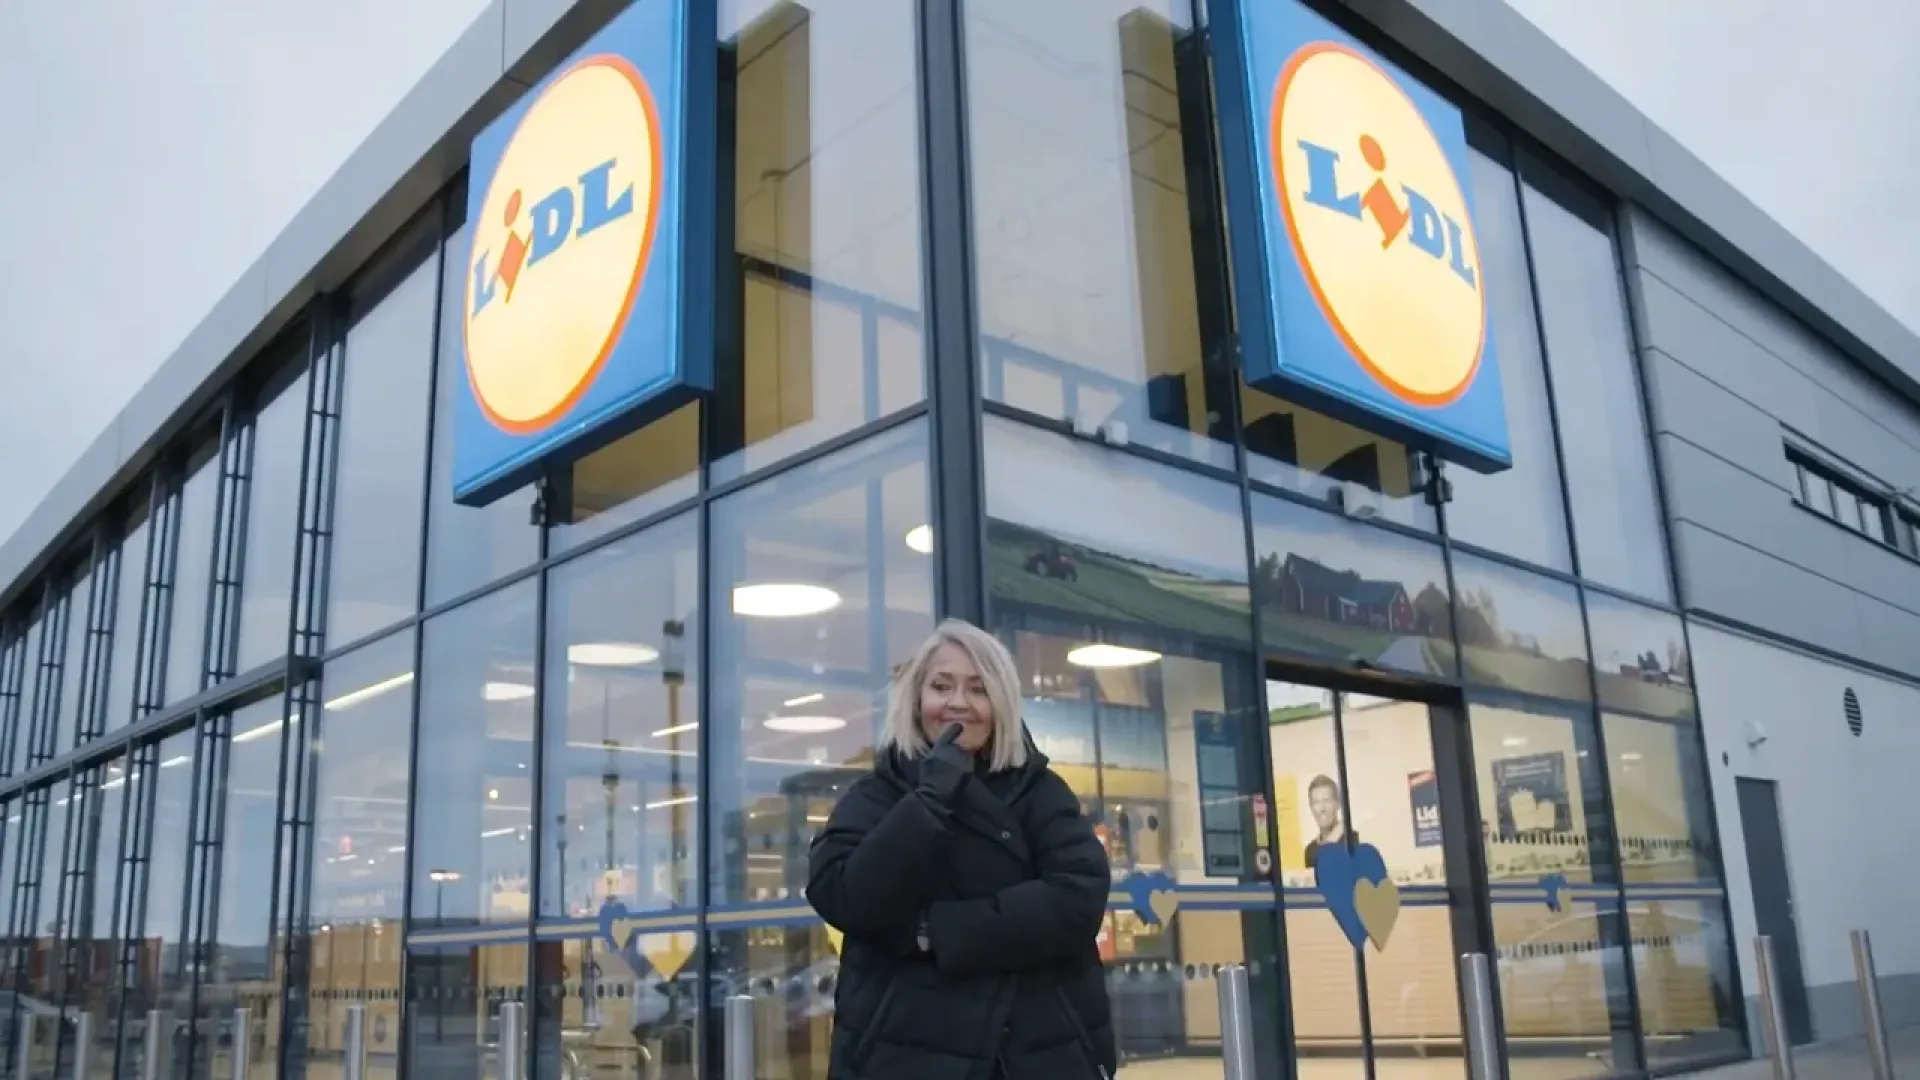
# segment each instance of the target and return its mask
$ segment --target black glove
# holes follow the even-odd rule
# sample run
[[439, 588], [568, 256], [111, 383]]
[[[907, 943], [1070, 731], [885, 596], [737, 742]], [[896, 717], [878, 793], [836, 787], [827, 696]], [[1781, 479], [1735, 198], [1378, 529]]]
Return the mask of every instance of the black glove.
[[944, 730], [928, 755], [921, 763], [919, 791], [938, 804], [947, 806], [972, 774], [973, 764], [971, 756], [956, 744], [964, 726], [954, 722]]

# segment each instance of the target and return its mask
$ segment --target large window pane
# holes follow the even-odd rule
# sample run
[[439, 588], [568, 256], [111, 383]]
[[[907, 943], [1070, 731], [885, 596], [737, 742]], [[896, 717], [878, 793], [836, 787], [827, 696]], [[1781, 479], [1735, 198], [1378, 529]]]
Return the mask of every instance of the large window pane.
[[[451, 946], [417, 949], [409, 956], [407, 998], [410, 1017], [409, 1080], [499, 1080], [504, 1075], [499, 1049], [502, 1031], [500, 1021], [501, 1006], [510, 1001], [526, 1004], [528, 945], [519, 943]], [[539, 1074], [539, 1080], [598, 1080], [602, 1074], [579, 1071]], [[630, 1055], [623, 1064], [629, 1070], [611, 1075], [654, 1080]]]
[[[198, 995], [196, 1070], [211, 1062], [211, 1075], [226, 1080], [250, 1080], [232, 1076], [232, 1038], [253, 1036], [254, 1032], [232, 1033], [229, 1021], [236, 1007], [249, 1008], [252, 1017], [278, 1016], [278, 968], [271, 954], [273, 915], [271, 907], [277, 821], [283, 698], [279, 694], [237, 711], [228, 721], [230, 738], [221, 804], [221, 839], [217, 921], [204, 956]], [[275, 1075], [276, 1065], [266, 1047], [254, 1046], [249, 1077]]]
[[1455, 666], [1445, 564], [1436, 545], [1276, 498], [1255, 495], [1252, 504], [1255, 559], [1252, 589], [1261, 609], [1261, 630], [1266, 650], [1346, 667], [1373, 667], [1420, 675], [1452, 677]]
[[345, 337], [342, 412], [339, 422], [327, 636], [330, 645], [347, 645], [416, 611], [427, 445], [426, 426], [432, 381], [434, 303], [438, 273], [437, 262], [429, 258], [361, 317]]
[[[716, 992], [763, 992], [761, 986], [816, 984], [835, 970], [836, 954], [804, 898], [809, 841], [843, 788], [871, 765], [871, 749], [894, 665], [908, 658], [933, 625], [933, 564], [923, 552], [928, 506], [926, 428], [917, 422], [730, 496], [712, 508], [712, 589], [706, 609], [714, 615], [712, 751], [709, 828], [713, 830], [710, 902], [738, 910], [756, 926], [718, 931], [710, 944]], [[805, 1008], [789, 1008], [772, 995], [759, 1013], [764, 1074], [824, 1079], [832, 1015], [813, 997]], [[668, 964], [680, 959], [679, 947], [669, 941]]]
[[86, 664], [87, 644], [92, 632], [93, 588], [94, 575], [89, 571], [82, 571], [68, 590], [65, 615], [66, 639], [61, 664], [61, 689], [54, 729], [44, 746], [50, 756], [58, 756], [74, 748], [82, 716], [90, 714], [96, 706], [91, 700], [94, 685], [88, 677]]
[[169, 704], [189, 697], [203, 689], [206, 625], [212, 580], [219, 472], [216, 443], [208, 443], [198, 449], [187, 464], [186, 478], [177, 496], [175, 548], [173, 552], [170, 625], [166, 648], [165, 702]]
[[299, 525], [306, 411], [306, 382], [304, 374], [273, 396], [256, 416], [247, 508], [237, 672], [243, 672], [285, 653], [288, 644], [290, 596], [293, 587], [294, 555]]
[[1471, 727], [1506, 1036], [1513, 1080], [1568, 1080], [1636, 1071], [1636, 1054], [1626, 975], [1613, 826], [1609, 819], [1593, 721], [1584, 710], [1555, 712], [1478, 703], [1471, 706]]
[[720, 33], [738, 67], [734, 226], [742, 293], [740, 399], [715, 403], [715, 427], [724, 457], [714, 465], [714, 478], [723, 481], [836, 436], [922, 399], [924, 379], [918, 316], [921, 296], [917, 63], [914, 7], [889, 0], [851, 0], [829, 4], [738, 2], [721, 4]]
[[15, 721], [12, 732], [10, 774], [17, 775], [25, 771], [33, 754], [38, 705], [41, 695], [38, 687], [41, 680], [43, 633], [48, 618], [41, 610], [30, 625], [21, 643], [16, 676], [18, 691]]
[[428, 621], [424, 631], [416, 801], [412, 927], [527, 921], [530, 914], [532, 749], [535, 710], [535, 582], [529, 579]]
[[117, 592], [113, 600], [113, 630], [105, 682], [107, 689], [103, 733], [111, 732], [129, 723], [133, 716], [142, 632], [143, 604], [147, 590], [146, 574], [150, 532], [147, 509], [143, 503], [134, 511], [123, 531], [118, 553]]
[[[1143, 898], [1157, 888], [1182, 904], [1168, 915], [1136, 900], [1113, 902], [1096, 942], [1106, 964], [1123, 1077], [1153, 1066], [1204, 1075], [1220, 1032], [1212, 972], [1218, 966], [1275, 954], [1272, 876], [1257, 867], [1255, 823], [1268, 805], [1260, 781], [1265, 727], [1257, 707], [1243, 512], [1236, 486], [997, 419], [986, 424], [992, 625], [1013, 652], [1023, 686], [1022, 712], [1032, 738], [1075, 793], [1107, 848], [1116, 892]], [[1256, 1013], [1269, 1016], [1278, 1009], [1278, 980], [1265, 965], [1255, 975]], [[1239, 898], [1209, 910], [1186, 909], [1204, 890]], [[1261, 1037], [1262, 1063], [1277, 1066], [1278, 1044]]]
[[455, 391], [468, 379], [462, 359], [465, 275], [470, 226], [464, 226], [447, 240], [446, 249], [453, 257], [445, 258], [442, 274], [441, 324], [438, 346], [429, 521], [429, 545], [426, 575], [426, 603], [431, 606], [462, 596], [536, 560], [540, 533], [531, 518], [532, 490], [507, 495], [482, 508], [464, 507], [453, 502], [452, 468]]
[[[163, 1073], [172, 1066], [173, 1054], [185, 1046], [174, 1037], [190, 1014], [191, 973], [185, 966], [186, 949], [181, 937], [189, 890], [188, 863], [192, 823], [194, 733], [187, 731], [136, 751], [133, 777], [136, 799], [152, 807], [144, 861], [144, 905], [141, 918], [131, 921], [145, 944], [139, 951], [134, 981], [128, 992], [122, 1015], [144, 1018], [150, 1010], [164, 1010], [171, 1024], [161, 1040]], [[146, 1040], [128, 1037], [125, 1053], [138, 1062]]]
[[[23, 683], [27, 673], [25, 635], [9, 629], [0, 638], [0, 775], [11, 774], [13, 763], [10, 747], [18, 740], [17, 732], [22, 723], [24, 694]], [[4, 883], [0, 883], [0, 890], [4, 890]]]
[[[623, 1063], [647, 1057], [664, 1063], [664, 1076], [691, 1077], [689, 1045], [698, 1000], [694, 995], [694, 923], [698, 899], [700, 693], [699, 554], [697, 521], [689, 514], [619, 541], [553, 571], [549, 581], [543, 736], [545, 774], [539, 915], [545, 927], [557, 919], [588, 920], [592, 929], [540, 947], [537, 995], [541, 1076], [561, 1080], [560, 1047], [587, 1064], [593, 1077], [625, 1076]], [[615, 912], [643, 914], [655, 920], [650, 931], [607, 935], [596, 930], [609, 906]]]
[[111, 1023], [119, 1000], [117, 972], [119, 938], [115, 918], [121, 883], [122, 832], [125, 816], [128, 782], [124, 757], [99, 767], [92, 781], [97, 786], [85, 821], [86, 839], [76, 850], [90, 854], [90, 873], [86, 882], [86, 894], [74, 908], [81, 921], [74, 929], [73, 937], [78, 947], [77, 982], [69, 989], [70, 1014], [84, 1013], [91, 1017], [93, 1068], [91, 1074], [74, 1080], [104, 1080], [111, 1075], [115, 1042]]
[[304, 932], [311, 952], [306, 1001], [308, 1050], [315, 1065], [328, 1070], [340, 1068], [348, 1006], [359, 1002], [368, 1008], [369, 1080], [392, 1080], [398, 1039], [395, 1015], [400, 989], [402, 891], [404, 880], [413, 684], [413, 634], [401, 632], [329, 662], [323, 677], [325, 702], [314, 742], [317, 789], [312, 833], [311, 906]]
[[12, 1021], [13, 1010], [20, 997], [22, 972], [19, 965], [21, 957], [20, 938], [15, 929], [16, 890], [15, 886], [20, 850], [25, 844], [28, 836], [22, 802], [16, 801], [0, 805], [0, 874], [0, 989], [12, 1002], [0, 1008], [0, 1055], [0, 1061], [11, 1063], [16, 1060], [16, 1043], [17, 1027]]
[[1603, 713], [1611, 790], [1619, 827], [1639, 1003], [1651, 1066], [1670, 1067], [1689, 1060], [1740, 1052], [1745, 1002], [1735, 993], [1735, 967], [1718, 843], [1713, 826], [1708, 773], [1694, 726]]
[[[61, 897], [64, 884], [64, 866], [74, 811], [75, 787], [71, 782], [54, 786], [39, 797], [48, 799], [43, 812], [44, 828], [30, 910], [36, 911], [30, 923], [22, 928], [31, 971], [24, 985], [21, 1014], [33, 1014], [31, 1020], [38, 1029], [35, 1038], [37, 1052], [26, 1074], [26, 1080], [52, 1080], [53, 1038], [57, 1034], [50, 1017], [41, 1015], [35, 1005], [58, 1009], [63, 1004], [64, 983], [60, 949], [68, 929]], [[16, 1020], [27, 1020], [29, 1015], [16, 1016]]]
[[[1605, 219], [1597, 205], [1582, 216], [1528, 182], [1523, 194], [1552, 387], [1559, 409], [1560, 429], [1573, 511], [1577, 556], [1583, 576], [1650, 598], [1667, 600], [1671, 593], [1649, 441], [1639, 387], [1620, 270], [1610, 233], [1595, 223]], [[1563, 193], [1571, 203], [1585, 197], [1570, 191]]]
[[1637, 605], [1589, 590], [1586, 594], [1597, 686], [1602, 707], [1675, 719], [1692, 718], [1694, 711], [1691, 661], [1681, 621], [1676, 615]]
[[1206, 132], [1185, 130], [1182, 106], [1206, 97], [1206, 77], [1191, 58], [1175, 59], [1193, 31], [1188, 0], [1115, 3], [1110, 0], [977, 0], [964, 6], [982, 377], [989, 398], [1089, 427], [1112, 424], [1129, 439], [1231, 468], [1232, 450], [1223, 440], [1231, 382], [1203, 376], [1203, 354], [1220, 328], [1202, 326], [1202, 288], [1213, 294], [1204, 309], [1219, 318], [1217, 271], [1196, 272], [1196, 241], [1189, 195], [1186, 143], [1204, 144]]
[[1592, 686], [1588, 671], [1586, 639], [1576, 591], [1569, 585], [1499, 563], [1455, 553], [1456, 618], [1466, 680], [1479, 685], [1577, 701], [1590, 701]]
[[1484, 474], [1462, 467], [1447, 468], [1454, 494], [1446, 512], [1448, 533], [1456, 539], [1562, 571], [1572, 570], [1566, 513], [1544, 364], [1542, 360], [1515, 178], [1506, 167], [1476, 150], [1470, 150], [1470, 179], [1474, 198], [1476, 235], [1487, 284], [1488, 315], [1495, 333], [1513, 467], [1500, 473]]

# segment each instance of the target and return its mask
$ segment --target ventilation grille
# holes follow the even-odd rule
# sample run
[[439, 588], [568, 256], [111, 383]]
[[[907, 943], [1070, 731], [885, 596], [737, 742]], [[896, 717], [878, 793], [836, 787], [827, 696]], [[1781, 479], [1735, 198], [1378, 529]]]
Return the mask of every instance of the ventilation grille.
[[1860, 737], [1863, 731], [1864, 719], [1859, 699], [1856, 693], [1852, 688], [1847, 688], [1843, 696], [1843, 707], [1848, 728], [1855, 737]]

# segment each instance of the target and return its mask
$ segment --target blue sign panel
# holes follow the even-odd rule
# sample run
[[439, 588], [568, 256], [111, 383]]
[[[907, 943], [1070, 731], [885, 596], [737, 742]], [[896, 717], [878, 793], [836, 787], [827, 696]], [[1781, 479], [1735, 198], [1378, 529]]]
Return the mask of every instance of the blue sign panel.
[[664, 415], [711, 387], [715, 54], [712, 4], [681, 0], [638, 0], [473, 140], [470, 169], [466, 260], [460, 350], [465, 374], [452, 398], [454, 498], [465, 505], [483, 505]]
[[1255, 242], [1234, 244], [1235, 272], [1241, 299], [1244, 369], [1249, 383], [1322, 409], [1349, 422], [1480, 471], [1498, 471], [1511, 465], [1504, 403], [1472, 205], [1468, 150], [1459, 110], [1295, 0], [1218, 0], [1214, 39], [1219, 53], [1221, 129], [1230, 212], [1235, 222], [1252, 223]]

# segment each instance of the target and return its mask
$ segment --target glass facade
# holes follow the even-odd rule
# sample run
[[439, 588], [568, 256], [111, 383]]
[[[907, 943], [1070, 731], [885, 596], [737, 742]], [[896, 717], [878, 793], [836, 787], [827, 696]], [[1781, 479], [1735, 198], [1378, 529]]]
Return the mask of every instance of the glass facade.
[[[1017, 657], [1031, 734], [1080, 797], [1110, 853], [1117, 888], [1101, 934], [1125, 1076], [1219, 1076], [1218, 968], [1249, 965], [1264, 1074], [1311, 1077], [1464, 1077], [1455, 957], [1493, 955], [1510, 1073], [1525, 1080], [1630, 1075], [1743, 1053], [1745, 1023], [1684, 631], [1674, 597], [1621, 273], [1605, 203], [1476, 116], [1471, 175], [1516, 466], [1481, 477], [1244, 384], [1230, 359], [1234, 328], [1207, 42], [1189, 0], [810, 4], [720, 0], [724, 221], [715, 393], [484, 509], [452, 503], [450, 400], [458, 379], [465, 181], [442, 193], [352, 281], [282, 334], [0, 619], [0, 1052], [30, 1080], [69, 1076], [85, 1030], [92, 1073], [227, 1080], [243, 1043], [252, 1077], [337, 1077], [357, 1015], [372, 1077], [498, 1077], [501, 1006], [524, 1005], [530, 1070], [545, 1080], [722, 1076], [721, 1001], [753, 994], [759, 1076], [824, 1080], [838, 945], [802, 897], [809, 841], [841, 790], [870, 763], [891, 675], [945, 611], [979, 611]], [[1364, 838], [1400, 890], [1396, 927], [1356, 947], [1315, 868]], [[922, 180], [964, 146], [959, 206]], [[970, 289], [940, 290], [935, 267], [971, 267]]]

